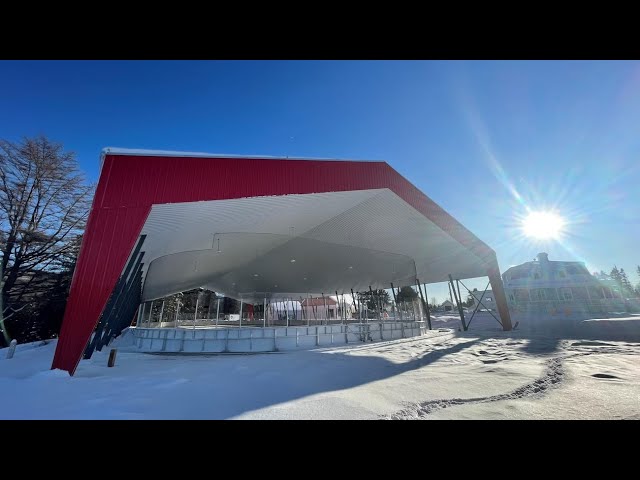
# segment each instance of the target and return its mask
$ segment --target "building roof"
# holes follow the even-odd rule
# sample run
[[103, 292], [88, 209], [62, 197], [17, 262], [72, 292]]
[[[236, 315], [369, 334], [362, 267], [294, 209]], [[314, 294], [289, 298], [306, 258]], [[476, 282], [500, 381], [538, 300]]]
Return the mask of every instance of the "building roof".
[[115, 147], [106, 147], [102, 149], [100, 157], [100, 172], [101, 172], [104, 159], [107, 155], [116, 156], [151, 156], [164, 157], [168, 156], [182, 158], [211, 158], [240, 159], [269, 160], [291, 160], [310, 161], [361, 162], [379, 162], [384, 163], [384, 160], [373, 160], [351, 159], [313, 157], [283, 156], [249, 155], [198, 152], [174, 151], [143, 149], [135, 149]]
[[[508, 268], [503, 274], [503, 278], [510, 278], [514, 272], [523, 273], [528, 273], [538, 270], [541, 272], [547, 272], [553, 274], [560, 270], [564, 270], [573, 268], [578, 269], [576, 273], [590, 275], [590, 273], [586, 267], [584, 262], [574, 261], [550, 261], [545, 256], [543, 260], [538, 260], [538, 259]], [[547, 254], [539, 254], [543, 256]]]

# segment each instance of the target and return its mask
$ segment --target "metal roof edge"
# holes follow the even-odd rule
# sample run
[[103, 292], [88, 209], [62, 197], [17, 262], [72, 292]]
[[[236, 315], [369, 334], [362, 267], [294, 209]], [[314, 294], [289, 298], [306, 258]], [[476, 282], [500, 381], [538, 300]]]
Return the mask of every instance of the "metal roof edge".
[[217, 153], [176, 151], [164, 150], [131, 149], [116, 147], [106, 147], [101, 150], [101, 159], [108, 155], [157, 156], [189, 157], [206, 158], [226, 158], [257, 159], [300, 160], [333, 161], [341, 161], [387, 163], [385, 160], [369, 160], [361, 159], [331, 158], [292, 156], [252, 155], [227, 154]]

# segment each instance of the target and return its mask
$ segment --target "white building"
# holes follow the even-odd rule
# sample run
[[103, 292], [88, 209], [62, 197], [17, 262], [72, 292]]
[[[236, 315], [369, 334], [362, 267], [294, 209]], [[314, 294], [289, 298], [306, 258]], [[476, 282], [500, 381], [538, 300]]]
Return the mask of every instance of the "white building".
[[507, 269], [502, 276], [508, 303], [511, 309], [519, 310], [548, 311], [560, 310], [573, 311], [580, 310], [595, 313], [617, 311], [628, 311], [632, 304], [623, 298], [618, 287], [612, 282], [603, 280], [591, 275], [583, 262], [565, 261], [549, 261], [547, 253], [540, 253], [534, 260]]
[[440, 305], [439, 309], [441, 309], [445, 311], [453, 311], [457, 309], [457, 308], [454, 303], [453, 304], [450, 300], [446, 300]]
[[329, 296], [322, 298], [304, 298], [301, 302], [301, 307], [304, 311], [305, 318], [325, 320], [330, 320], [339, 318], [339, 311], [338, 302]]
[[496, 304], [494, 296], [492, 290], [482, 291], [476, 289], [471, 292], [472, 297], [474, 298], [474, 302], [472, 308], [476, 308], [477, 304], [481, 302], [481, 304], [478, 310], [496, 310]]

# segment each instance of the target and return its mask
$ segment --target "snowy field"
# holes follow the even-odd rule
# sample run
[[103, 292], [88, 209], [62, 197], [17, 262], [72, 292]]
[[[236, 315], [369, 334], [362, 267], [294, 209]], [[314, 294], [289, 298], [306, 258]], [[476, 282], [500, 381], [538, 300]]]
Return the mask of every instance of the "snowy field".
[[[584, 330], [589, 335], [540, 335], [520, 328], [513, 332], [499, 332], [497, 323], [484, 319], [466, 332], [458, 332], [459, 318], [445, 315], [434, 320], [434, 330], [423, 337], [293, 352], [247, 355], [181, 356], [118, 352], [115, 368], [107, 368], [108, 349], [96, 353], [91, 360], [81, 362], [75, 376], [50, 368], [56, 341], [18, 346], [14, 359], [6, 360], [6, 350], [0, 350], [0, 419], [11, 419], [640, 419], [640, 330], [637, 325], [638, 318], [602, 319], [598, 329]], [[629, 335], [630, 328], [639, 335]]]

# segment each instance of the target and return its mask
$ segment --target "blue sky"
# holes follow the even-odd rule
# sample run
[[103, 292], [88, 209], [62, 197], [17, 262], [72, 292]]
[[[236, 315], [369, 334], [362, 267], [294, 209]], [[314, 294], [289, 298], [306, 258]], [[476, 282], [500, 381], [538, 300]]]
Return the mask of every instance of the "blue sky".
[[[232, 153], [370, 159], [386, 161], [496, 250], [502, 270], [533, 258], [540, 251], [547, 251], [552, 259], [585, 261], [591, 270], [609, 270], [615, 264], [628, 270], [634, 283], [638, 280], [635, 270], [640, 261], [640, 62], [596, 61], [257, 61], [157, 61], [4, 61], [0, 63], [0, 137], [11, 140], [42, 133], [75, 151], [89, 179], [97, 180], [99, 151], [106, 146]], [[568, 222], [563, 241], [536, 242], [521, 236], [518, 221], [529, 210], [555, 208]], [[433, 291], [439, 297], [444, 290], [437, 286]]]

